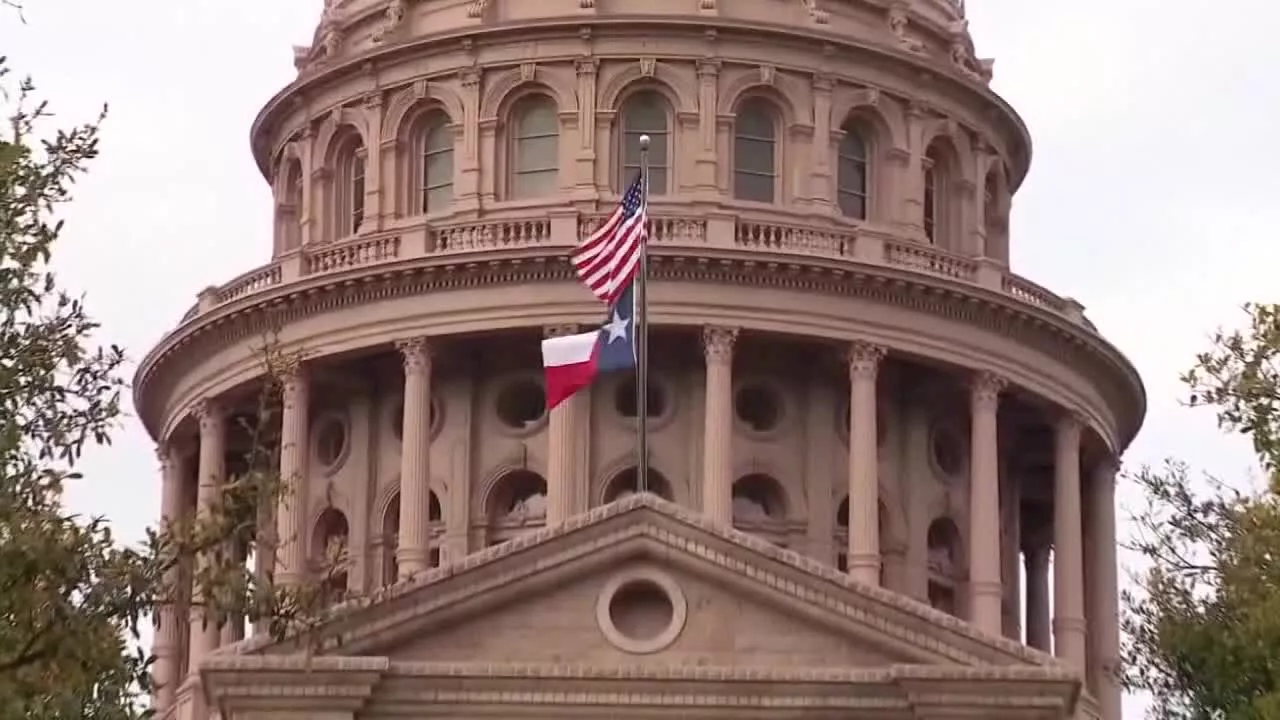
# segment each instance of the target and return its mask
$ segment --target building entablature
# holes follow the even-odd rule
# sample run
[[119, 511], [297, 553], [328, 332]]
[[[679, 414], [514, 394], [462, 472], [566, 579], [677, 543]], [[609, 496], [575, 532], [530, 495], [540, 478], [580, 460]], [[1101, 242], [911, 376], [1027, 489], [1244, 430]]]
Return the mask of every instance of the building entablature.
[[[313, 123], [356, 103], [381, 102], [382, 94], [420, 82], [456, 78], [487, 94], [503, 71], [527, 72], [536, 65], [570, 67], [560, 112], [578, 114], [585, 108], [573, 79], [573, 67], [611, 62], [697, 61], [708, 68], [747, 66], [823, 88], [844, 86], [871, 90], [924, 113], [945, 117], [996, 150], [1008, 164], [1010, 186], [1018, 187], [1030, 163], [1030, 135], [1015, 110], [986, 86], [986, 77], [962, 71], [948, 49], [927, 50], [899, 40], [892, 32], [836, 31], [826, 25], [786, 26], [771, 18], [662, 15], [639, 17], [630, 12], [613, 17], [606, 10], [598, 14], [557, 16], [526, 23], [433, 24], [395, 44], [371, 45], [355, 53], [345, 53], [315, 65], [268, 102], [255, 121], [251, 135], [254, 153], [263, 176], [271, 178], [283, 147], [309, 131]], [[509, 50], [511, 42], [536, 42], [538, 52], [514, 57]], [[664, 42], [658, 50], [642, 44], [644, 35], [660, 33]], [[454, 122], [475, 121], [493, 116], [476, 107], [477, 117], [453, 118]], [[595, 96], [590, 109], [613, 110]], [[810, 108], [799, 108], [809, 124], [817, 120]], [[760, 48], [768, 45], [768, 58], [760, 56]], [[965, 29], [958, 36], [971, 46]], [[462, 101], [456, 109], [471, 109]], [[972, 51], [954, 50], [963, 57]]]
[[[1076, 303], [1061, 299], [987, 261], [962, 258], [873, 233], [850, 233], [827, 252], [807, 234], [775, 233], [776, 242], [747, 244], [733, 219], [718, 227], [713, 220], [654, 218], [657, 228], [684, 222], [688, 226], [668, 236], [656, 235], [653, 257], [652, 317], [659, 326], [724, 323], [765, 332], [802, 332], [822, 341], [838, 343], [871, 335], [891, 348], [963, 367], [998, 370], [1037, 395], [1082, 412], [1115, 452], [1123, 448], [1137, 431], [1145, 401], [1140, 382], [1128, 362], [1087, 324]], [[571, 322], [589, 322], [600, 311], [575, 282], [563, 255], [579, 233], [579, 218], [572, 213], [551, 218], [560, 232], [527, 236], [524, 243], [506, 243], [507, 235], [492, 229], [451, 235], [471, 239], [458, 250], [428, 252], [440, 234], [389, 235], [326, 248], [321, 256], [299, 253], [244, 276], [224, 289], [206, 291], [196, 312], [142, 361], [135, 383], [135, 397], [143, 423], [156, 438], [166, 436], [200, 397], [211, 396], [261, 375], [253, 353], [233, 351], [278, 329], [285, 342], [300, 343], [311, 353], [332, 354], [386, 344], [400, 336], [443, 336]], [[1013, 345], [994, 368], [989, 356], [964, 352], [971, 343], [950, 335], [922, 338], [929, 317], [944, 318], [955, 334], [977, 329]], [[913, 313], [910, 333], [890, 332], [865, 316], [893, 308]], [[387, 314], [377, 325], [336, 315], [370, 304], [409, 301], [409, 305], [379, 309]], [[527, 303], [516, 306], [490, 293], [512, 285], [528, 288]], [[240, 360], [198, 369], [229, 351]], [[869, 303], [861, 309], [830, 310], [850, 300]], [[760, 300], [764, 289], [776, 289], [783, 300]], [[1060, 366], [1069, 378], [1045, 370]], [[466, 308], [452, 307], [466, 295]], [[429, 307], [418, 300], [435, 296]]]

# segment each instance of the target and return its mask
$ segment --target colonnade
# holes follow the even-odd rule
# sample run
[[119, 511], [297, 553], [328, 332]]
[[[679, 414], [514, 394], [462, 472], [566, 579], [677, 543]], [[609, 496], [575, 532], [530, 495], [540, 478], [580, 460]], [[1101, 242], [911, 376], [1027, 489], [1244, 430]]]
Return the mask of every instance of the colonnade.
[[[1081, 475], [1083, 422], [1075, 414], [1064, 412], [1054, 421], [1053, 618], [1049, 601], [1050, 541], [1024, 547], [1027, 583], [1025, 617], [1027, 643], [1088, 672], [1090, 686], [1101, 703], [1104, 719], [1119, 717], [1120, 690], [1114, 672], [1119, 652], [1118, 585], [1115, 550], [1114, 461], [1096, 463], [1084, 499]], [[970, 443], [968, 549], [969, 621], [982, 632], [1003, 635], [998, 412], [1006, 381], [993, 373], [978, 372], [969, 380]], [[880, 544], [877, 421], [877, 377], [886, 349], [857, 341], [846, 352], [849, 386], [848, 492], [849, 496], [848, 573], [862, 584], [879, 585], [882, 560]], [[399, 579], [407, 578], [429, 569], [430, 432], [432, 396], [430, 342], [417, 338], [396, 343], [404, 364], [399, 536], [396, 551]], [[295, 586], [307, 578], [306, 509], [309, 437], [310, 383], [304, 367], [296, 367], [283, 380], [280, 474], [283, 485], [273, 527], [276, 549], [273, 572], [276, 583]], [[701, 487], [701, 510], [714, 523], [732, 526], [733, 353], [738, 334], [735, 328], [707, 327], [701, 334], [706, 370]], [[193, 671], [212, 650], [238, 639], [236, 631], [205, 623], [199, 596], [193, 593], [185, 623], [176, 603], [160, 610], [154, 648], [157, 707], [170, 706], [184, 666]], [[547, 524], [554, 525], [586, 509], [585, 479], [580, 475], [581, 397], [554, 408], [548, 422]], [[208, 512], [226, 478], [227, 412], [213, 400], [198, 405], [199, 437], [196, 513]], [[183, 514], [185, 469], [175, 449], [161, 446], [164, 522], [178, 522]], [[446, 556], [466, 554], [465, 536], [450, 532]], [[1091, 536], [1087, 557], [1083, 529], [1087, 524]], [[456, 512], [446, 513], [446, 523], [457, 523]]]

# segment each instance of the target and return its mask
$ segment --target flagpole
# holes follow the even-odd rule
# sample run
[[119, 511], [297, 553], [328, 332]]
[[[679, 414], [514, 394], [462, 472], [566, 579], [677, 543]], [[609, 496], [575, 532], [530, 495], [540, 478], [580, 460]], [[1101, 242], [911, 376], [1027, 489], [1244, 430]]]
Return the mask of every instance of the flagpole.
[[[649, 472], [647, 408], [648, 360], [647, 282], [647, 239], [641, 243], [640, 255], [635, 282], [635, 296], [634, 325], [636, 348], [637, 466], [637, 488], [640, 493], [649, 492], [648, 479]], [[650, 135], [642, 134], [639, 138], [642, 208], [645, 207], [647, 223], [647, 206], [649, 187], [649, 159]]]

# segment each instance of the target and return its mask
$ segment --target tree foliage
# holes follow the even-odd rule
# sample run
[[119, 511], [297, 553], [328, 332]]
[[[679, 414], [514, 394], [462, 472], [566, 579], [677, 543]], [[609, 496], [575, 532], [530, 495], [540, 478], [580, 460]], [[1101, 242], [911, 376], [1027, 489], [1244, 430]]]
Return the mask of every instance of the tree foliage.
[[[57, 219], [75, 184], [98, 153], [99, 119], [65, 129], [46, 131], [47, 105], [36, 100], [31, 80], [12, 81], [4, 58], [0, 58], [0, 98], [10, 123], [0, 139], [0, 718], [118, 720], [144, 714], [152, 659], [139, 647], [140, 632], [158, 606], [185, 596], [171, 570], [193, 567], [196, 554], [206, 557], [193, 581], [207, 602], [206, 613], [218, 624], [233, 614], [266, 619], [272, 633], [279, 636], [310, 627], [335, 598], [324, 582], [286, 590], [255, 574], [235, 549], [274, 554], [274, 547], [256, 547], [260, 508], [274, 507], [283, 487], [277, 472], [279, 386], [273, 381], [284, 366], [296, 361], [265, 341], [262, 351], [265, 381], [258, 409], [240, 418], [251, 448], [208, 516], [148, 531], [145, 542], [127, 546], [117, 541], [106, 518], [74, 516], [62, 504], [66, 484], [81, 479], [79, 462], [86, 447], [108, 444], [120, 420], [123, 350], [95, 344], [98, 329], [81, 300], [64, 291], [49, 266], [63, 224]], [[339, 551], [325, 573], [338, 572], [344, 559]]]
[[1126, 681], [1129, 688], [1152, 694], [1154, 717], [1172, 720], [1272, 720], [1280, 717], [1280, 487], [1280, 306], [1251, 304], [1244, 307], [1249, 321], [1241, 331], [1217, 331], [1209, 350], [1197, 356], [1194, 368], [1183, 376], [1191, 405], [1213, 408], [1222, 429], [1247, 436], [1265, 473], [1265, 488], [1237, 489], [1211, 478], [1195, 479], [1185, 464], [1170, 461], [1160, 470], [1145, 468], [1130, 477], [1146, 494], [1147, 506], [1135, 518], [1136, 536], [1132, 546], [1145, 563], [1136, 588], [1125, 593]]

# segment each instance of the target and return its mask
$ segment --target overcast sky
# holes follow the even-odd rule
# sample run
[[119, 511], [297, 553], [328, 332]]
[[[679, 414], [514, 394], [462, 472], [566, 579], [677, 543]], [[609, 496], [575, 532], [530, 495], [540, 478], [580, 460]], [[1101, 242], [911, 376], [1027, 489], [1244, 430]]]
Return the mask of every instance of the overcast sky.
[[[1177, 0], [968, 0], [979, 56], [996, 58], [994, 87], [1022, 113], [1036, 141], [1031, 174], [1014, 201], [1012, 244], [1014, 270], [1056, 291], [1080, 299], [1093, 322], [1140, 368], [1151, 399], [1146, 426], [1124, 459], [1131, 466], [1176, 455], [1207, 471], [1229, 478], [1247, 478], [1255, 471], [1246, 444], [1217, 433], [1211, 414], [1181, 408], [1178, 378], [1217, 324], [1238, 322], [1241, 302], [1273, 299], [1280, 248], [1274, 226], [1265, 225], [1264, 208], [1276, 206], [1280, 152], [1273, 129], [1280, 110], [1280, 47], [1274, 41], [1280, 7], [1274, 0], [1226, 0], [1213, 12], [1207, 3]], [[250, 122], [263, 102], [293, 77], [290, 45], [309, 42], [321, 0], [27, 0], [26, 27], [0, 16], [0, 50], [20, 73], [31, 73], [65, 122], [88, 120], [103, 101], [111, 104], [100, 158], [79, 189], [56, 260], [65, 283], [88, 294], [89, 306], [104, 325], [103, 339], [122, 344], [138, 359], [176, 322], [202, 287], [223, 282], [267, 260], [271, 245], [269, 190], [252, 163], [247, 141]], [[91, 453], [85, 468], [91, 480], [69, 495], [76, 509], [109, 515], [125, 537], [137, 537], [158, 512], [159, 480], [151, 442], [131, 418], [112, 449]], [[1121, 505], [1139, 502], [1129, 493]]]

